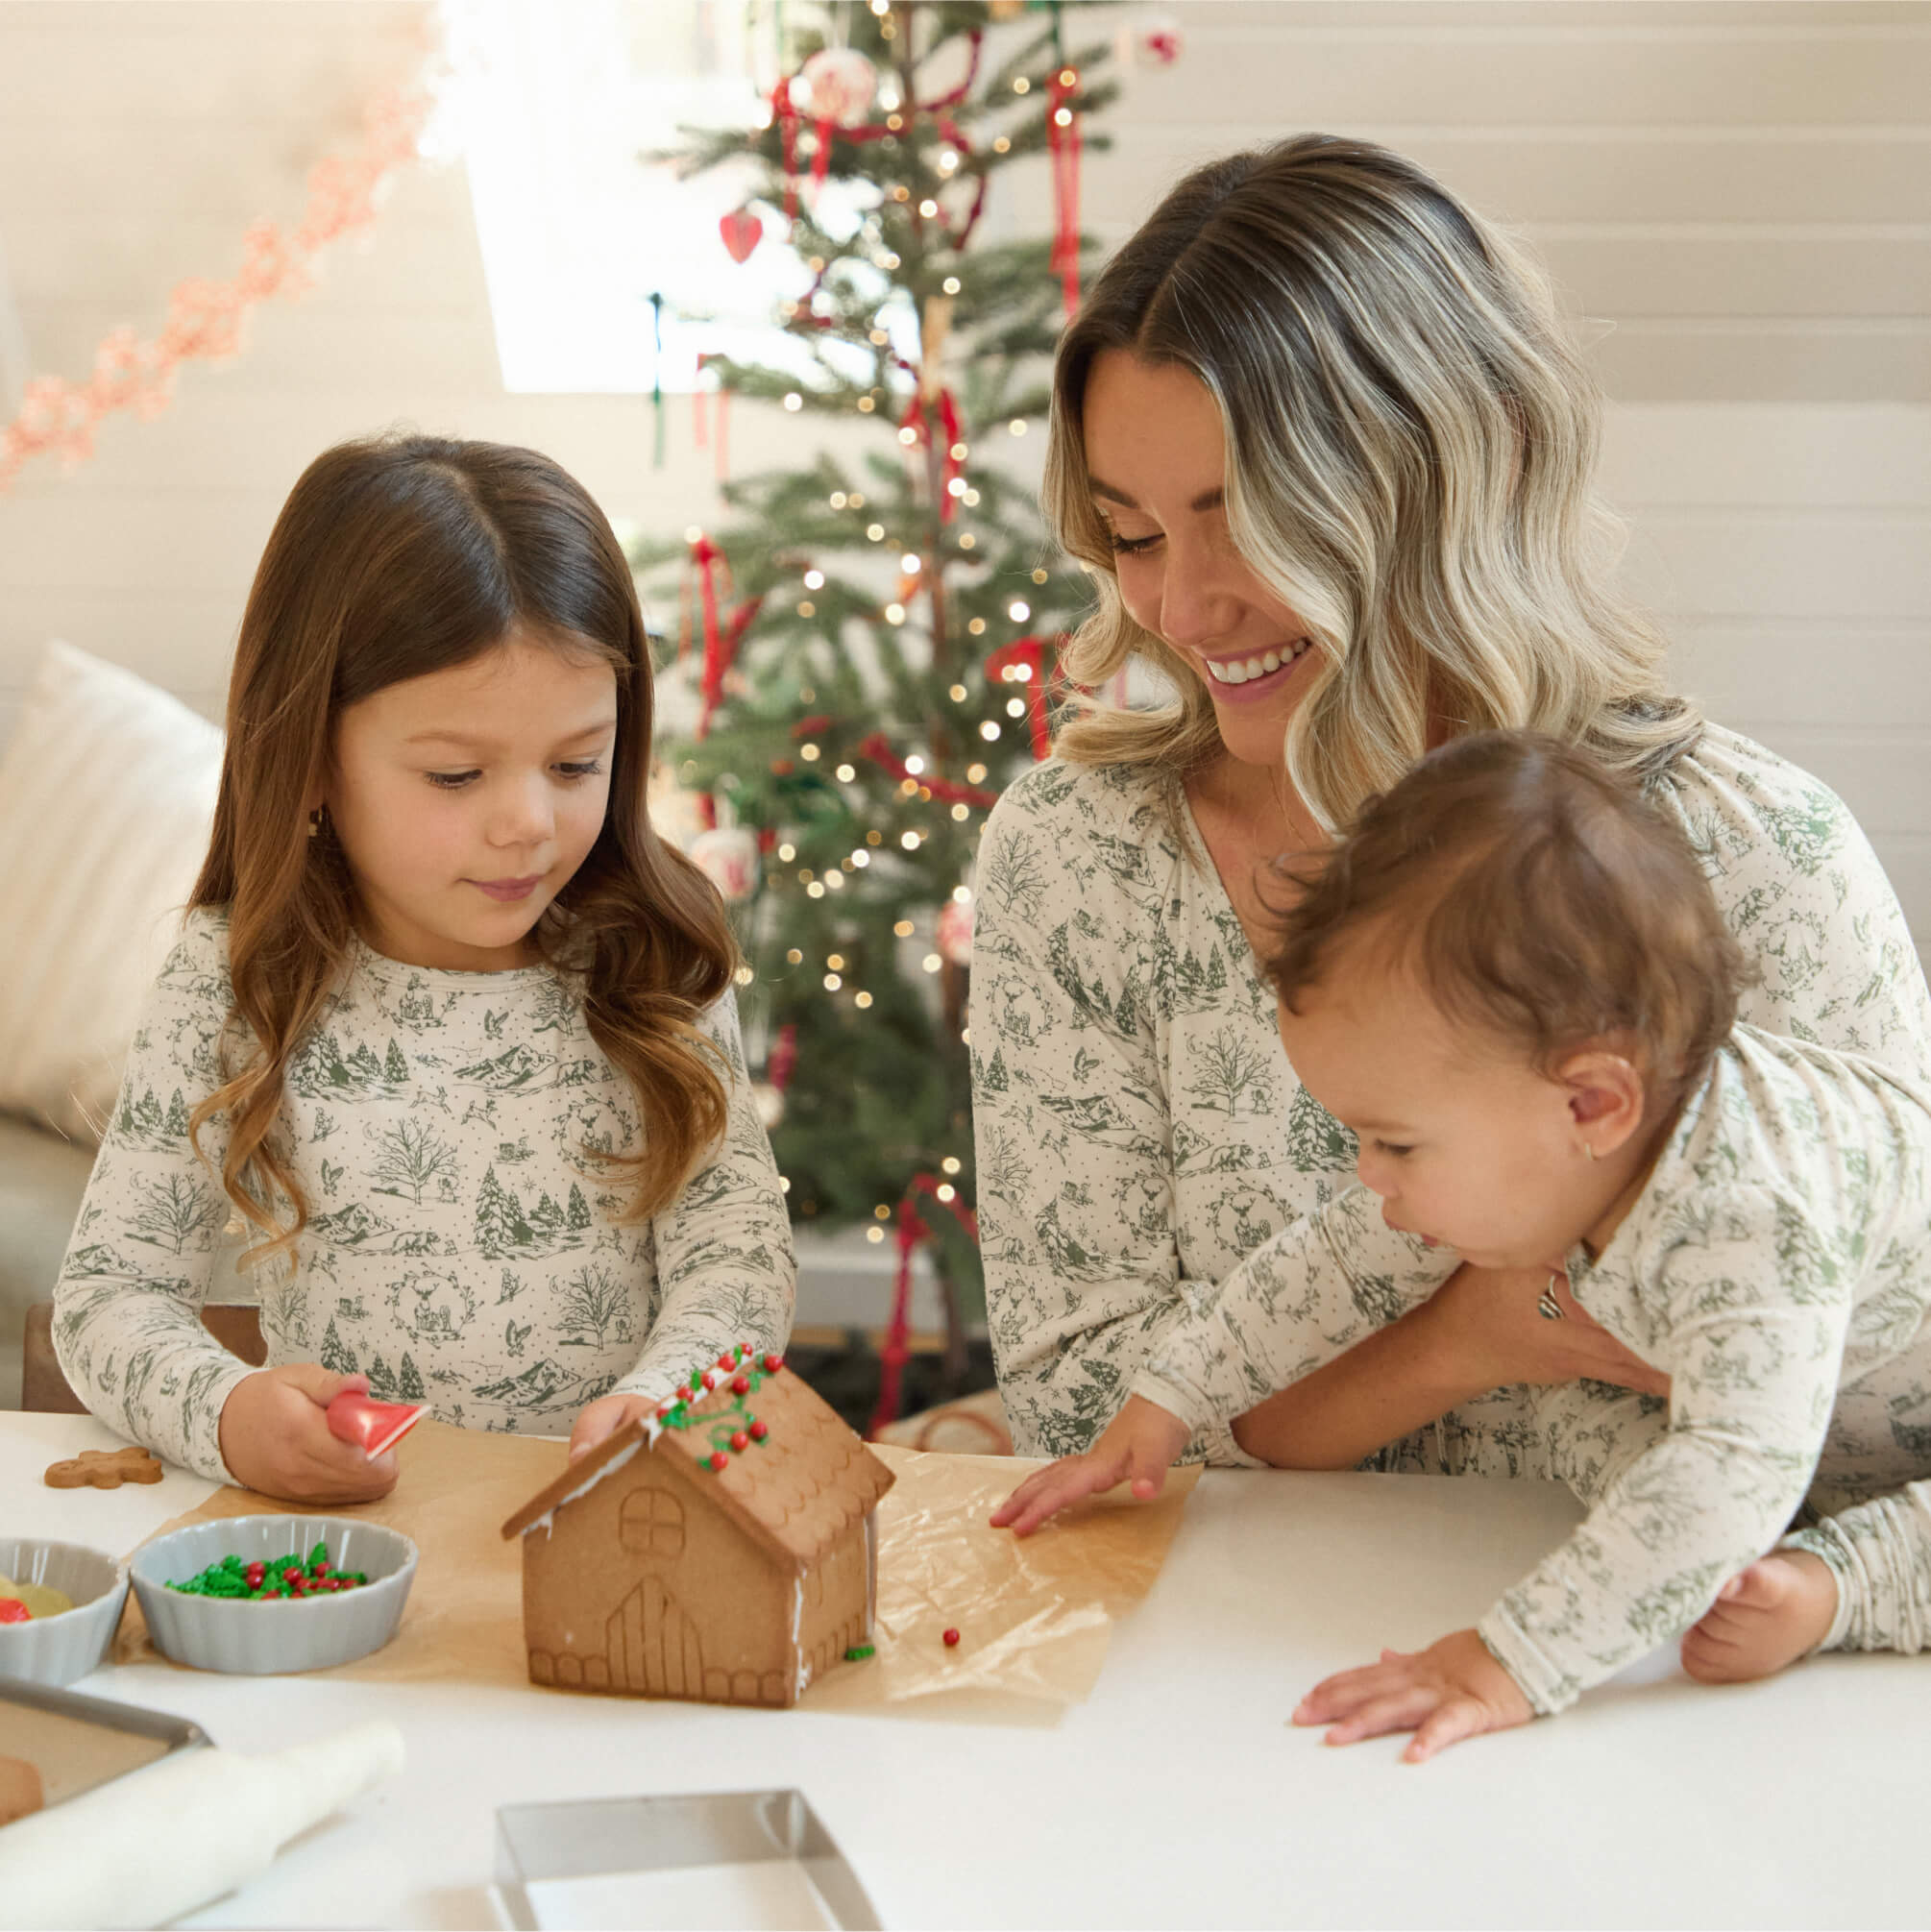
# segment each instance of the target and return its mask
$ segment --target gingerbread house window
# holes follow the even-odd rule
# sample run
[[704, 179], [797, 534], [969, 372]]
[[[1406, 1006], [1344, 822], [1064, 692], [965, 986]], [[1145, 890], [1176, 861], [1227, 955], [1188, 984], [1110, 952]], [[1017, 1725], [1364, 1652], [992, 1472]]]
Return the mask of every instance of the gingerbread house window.
[[684, 1510], [678, 1499], [657, 1488], [644, 1488], [634, 1491], [623, 1500], [619, 1521], [619, 1539], [623, 1550], [634, 1554], [674, 1558], [682, 1553], [684, 1545]]

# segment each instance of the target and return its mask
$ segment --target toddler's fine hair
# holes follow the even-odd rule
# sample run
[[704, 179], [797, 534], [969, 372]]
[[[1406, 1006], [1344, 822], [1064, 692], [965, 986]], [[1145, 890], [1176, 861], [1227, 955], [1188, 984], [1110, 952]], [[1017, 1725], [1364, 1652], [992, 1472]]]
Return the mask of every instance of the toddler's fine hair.
[[1651, 1105], [1672, 1105], [1699, 1079], [1734, 1022], [1748, 969], [1685, 835], [1637, 790], [1580, 750], [1543, 735], [1499, 731], [1467, 735], [1431, 751], [1390, 790], [1369, 799], [1333, 848], [1280, 869], [1288, 890], [1272, 894], [1275, 937], [1262, 969], [1288, 1011], [1335, 966], [1344, 942], [1369, 941], [1369, 958], [1404, 972], [1450, 1021], [1507, 1042], [1546, 1073], [1591, 1041], [1618, 1040], [1632, 1048], [1651, 1085]]

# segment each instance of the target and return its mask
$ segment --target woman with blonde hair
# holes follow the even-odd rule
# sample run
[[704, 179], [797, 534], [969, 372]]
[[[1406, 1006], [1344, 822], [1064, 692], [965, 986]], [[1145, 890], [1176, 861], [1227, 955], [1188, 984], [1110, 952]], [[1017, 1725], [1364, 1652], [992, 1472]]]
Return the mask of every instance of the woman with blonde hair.
[[[999, 1382], [1021, 1453], [1059, 1455], [1087, 1449], [1149, 1357], [1205, 1290], [1351, 1183], [1357, 1147], [1295, 1078], [1259, 965], [1269, 862], [1311, 851], [1438, 743], [1473, 730], [1529, 728], [1585, 747], [1684, 826], [1753, 973], [1741, 1016], [1766, 1030], [1865, 1055], [1910, 1078], [1931, 1074], [1931, 999], [1896, 897], [1848, 810], [1818, 780], [1701, 715], [1665, 682], [1663, 639], [1612, 587], [1618, 526], [1592, 498], [1600, 402], [1536, 266], [1413, 163], [1372, 143], [1311, 135], [1207, 165], [1182, 181], [1111, 262], [1060, 348], [1044, 499], [1063, 544], [1091, 570], [1099, 601], [1068, 651], [1071, 677], [1096, 692], [1135, 660], [1161, 674], [1172, 695], [1149, 709], [1085, 700], [1046, 761], [1000, 799], [980, 848], [972, 1028], [980, 1225]], [[1666, 1385], [1539, 1273], [1504, 1283], [1466, 1266], [1436, 1295], [1319, 1371], [1188, 1444], [1196, 1461], [1560, 1476], [1588, 1491]]]

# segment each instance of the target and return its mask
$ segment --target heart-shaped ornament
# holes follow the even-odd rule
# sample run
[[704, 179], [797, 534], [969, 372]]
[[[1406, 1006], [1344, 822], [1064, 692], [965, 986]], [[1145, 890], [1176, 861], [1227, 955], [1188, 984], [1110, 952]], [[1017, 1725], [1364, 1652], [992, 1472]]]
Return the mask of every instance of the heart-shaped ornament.
[[762, 218], [746, 206], [721, 217], [720, 231], [725, 247], [735, 261], [741, 264], [746, 260], [763, 239], [764, 231]]

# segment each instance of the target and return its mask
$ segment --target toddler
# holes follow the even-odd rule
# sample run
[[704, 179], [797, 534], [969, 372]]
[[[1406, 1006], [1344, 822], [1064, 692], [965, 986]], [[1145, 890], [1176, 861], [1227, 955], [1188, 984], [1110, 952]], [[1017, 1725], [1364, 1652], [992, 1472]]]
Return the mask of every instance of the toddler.
[[[1549, 1271], [1540, 1311], [1563, 1319], [1563, 1273], [1577, 1305], [1670, 1383], [1577, 1482], [1589, 1510], [1581, 1526], [1470, 1629], [1323, 1682], [1294, 1714], [1336, 1742], [1408, 1729], [1413, 1762], [1458, 1739], [1556, 1711], [1660, 1642], [1682, 1636], [1685, 1667], [1708, 1681], [1762, 1675], [1819, 1647], [1916, 1650], [1931, 1640], [1931, 1097], [1870, 1061], [1764, 1034], [1733, 1019], [1742, 960], [1681, 833], [1580, 752], [1539, 738], [1491, 732], [1445, 746], [1377, 801], [1279, 912], [1278, 944], [1267, 964], [1288, 1057], [1308, 1088], [1359, 1138], [1358, 1186], [1241, 1265], [1207, 1305], [1168, 1333], [1095, 1449], [1037, 1473], [992, 1518], [1025, 1534], [1066, 1503], [1125, 1479], [1146, 1496], [1196, 1428], [1244, 1412], [1428, 1297], [1460, 1264]], [[1807, 1500], [1813, 1527], [1784, 1535]]]
[[[298, 1503], [335, 1504], [383, 1493], [396, 1471], [329, 1433], [323, 1408], [344, 1387], [424, 1403], [453, 1425], [571, 1436], [581, 1454], [739, 1339], [779, 1350], [788, 1335], [795, 1273], [782, 1191], [746, 1077], [730, 988], [737, 958], [719, 897], [696, 868], [653, 832], [646, 806], [653, 712], [649, 653], [630, 572], [605, 518], [582, 487], [535, 452], [407, 435], [331, 449], [299, 479], [273, 529], [240, 624], [212, 842], [183, 928], [143, 1015], [56, 1293], [55, 1337], [62, 1370], [96, 1415], [173, 1462]], [[270, 1365], [255, 1373], [213, 1341], [198, 1320], [225, 1233], [247, 1236]]]

